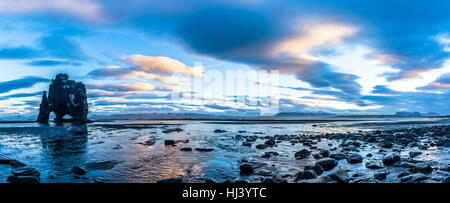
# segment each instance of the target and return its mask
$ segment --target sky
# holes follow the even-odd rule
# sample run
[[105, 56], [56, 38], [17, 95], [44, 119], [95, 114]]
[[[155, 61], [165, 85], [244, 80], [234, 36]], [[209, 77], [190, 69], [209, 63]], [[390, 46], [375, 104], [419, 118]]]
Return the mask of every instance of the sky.
[[450, 1], [444, 0], [425, 1], [421, 0], [321, 0], [279, 1], [257, 0], [190, 0], [168, 0], [164, 1], [146, 0], [0, 0], [0, 117], [37, 115], [42, 94], [57, 73], [68, 73], [71, 78], [86, 84], [90, 114], [148, 113], [157, 112], [186, 113], [207, 113], [225, 115], [268, 115], [280, 112], [307, 112], [322, 111], [340, 114], [392, 114], [398, 111], [450, 114]]

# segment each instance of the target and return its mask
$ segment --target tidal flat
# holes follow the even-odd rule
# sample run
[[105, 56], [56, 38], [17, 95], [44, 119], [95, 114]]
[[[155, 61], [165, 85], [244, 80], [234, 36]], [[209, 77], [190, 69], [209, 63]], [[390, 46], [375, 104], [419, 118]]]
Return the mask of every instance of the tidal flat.
[[182, 120], [122, 120], [75, 125], [70, 123], [45, 125], [34, 123], [0, 123], [0, 182], [83, 183], [151, 183], [162, 182], [179, 183], [183, 182], [194, 183], [214, 182], [257, 183], [263, 182], [270, 183], [334, 183], [338, 182], [359, 183], [408, 183], [412, 182], [431, 183], [450, 182], [450, 123], [448, 118], [431, 118], [409, 119], [392, 118], [368, 119], [352, 119], [345, 120], [272, 121], [204, 121]]

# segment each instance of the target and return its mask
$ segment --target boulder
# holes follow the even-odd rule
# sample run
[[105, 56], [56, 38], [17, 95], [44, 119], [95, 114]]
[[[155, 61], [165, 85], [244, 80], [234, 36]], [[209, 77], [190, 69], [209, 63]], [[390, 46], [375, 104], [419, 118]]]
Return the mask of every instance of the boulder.
[[305, 171], [308, 170], [312, 170], [314, 171], [316, 175], [321, 175], [324, 171], [323, 167], [316, 163], [314, 166], [309, 166], [305, 167], [304, 171], [305, 169]]
[[367, 167], [365, 168], [374, 169], [379, 169], [383, 168], [382, 164], [374, 161], [367, 161], [365, 165]]
[[422, 173], [416, 173], [416, 174], [403, 177], [402, 179], [401, 177], [401, 182], [406, 183], [404, 182], [408, 183], [412, 183], [421, 182], [419, 181], [424, 180], [428, 178]]
[[71, 172], [77, 175], [83, 175], [87, 173], [87, 171], [79, 166], [74, 166], [73, 168], [72, 166]]
[[311, 155], [316, 159], [320, 159], [325, 158], [319, 153], [315, 153]]
[[33, 168], [29, 167], [21, 167], [19, 168], [18, 168], [12, 171], [13, 175], [16, 176], [35, 176], [39, 177], [40, 176], [40, 172]]
[[309, 170], [305, 170], [300, 172], [295, 175], [295, 181], [296, 181], [304, 179], [315, 179], [316, 177], [316, 173], [315, 175], [314, 171]]
[[195, 150], [203, 152], [209, 152], [215, 150], [212, 148], [195, 148]]
[[40, 183], [40, 178], [37, 176], [9, 176], [7, 179], [8, 182], [13, 183]]
[[339, 183], [348, 183], [350, 182], [350, 178], [347, 172], [344, 169], [340, 169], [338, 170], [333, 173], [329, 175], [328, 176], [332, 179], [338, 182]]
[[380, 171], [378, 172], [377, 172], [374, 174], [374, 178], [378, 180], [382, 180], [386, 179], [386, 178], [388, 174], [386, 171]]
[[214, 133], [224, 133], [228, 131], [225, 130], [218, 129], [214, 130]]
[[268, 145], [269, 146], [274, 146], [275, 145], [275, 141], [273, 139], [269, 139], [267, 140], [266, 140], [264, 144]]
[[442, 182], [443, 183], [448, 183], [446, 184], [450, 183], [450, 177], [446, 177]]
[[329, 157], [330, 155], [330, 151], [328, 150], [320, 150], [319, 154], [320, 153], [323, 157]]
[[351, 155], [347, 156], [347, 162], [351, 164], [361, 163], [363, 159], [362, 156], [361, 156], [358, 154], [349, 154]]
[[418, 151], [410, 151], [409, 154], [411, 158], [413, 158], [417, 156], [422, 154], [422, 152]]
[[240, 174], [243, 175], [249, 175], [253, 173], [254, 171], [254, 169], [252, 165], [248, 164], [243, 164], [239, 166], [240, 170]]
[[175, 140], [165, 140], [164, 143], [166, 145], [175, 145]]
[[306, 158], [310, 155], [310, 151], [306, 149], [303, 149], [295, 153], [295, 158], [298, 159], [302, 159]]
[[184, 147], [184, 148], [179, 149], [182, 151], [192, 151], [192, 148], [188, 147]]
[[255, 146], [257, 149], [265, 149], [270, 146], [267, 145], [265, 144], [259, 144]]
[[408, 170], [412, 173], [429, 173], [433, 171], [433, 167], [432, 169], [431, 164], [425, 163], [419, 163], [415, 165]]
[[440, 168], [441, 171], [445, 171], [450, 172], [450, 165], [446, 165], [448, 166], [444, 166]]
[[338, 165], [338, 163], [335, 159], [329, 158], [324, 158], [317, 161], [318, 166], [319, 165], [326, 171], [328, 171], [332, 169]]
[[345, 154], [339, 153], [334, 153], [330, 155], [330, 158], [332, 158], [336, 160], [340, 160], [345, 159], [347, 158]]
[[383, 157], [382, 160], [383, 164], [388, 165], [390, 165], [396, 162], [400, 161], [400, 156], [396, 153], [392, 153], [390, 154], [389, 154]]

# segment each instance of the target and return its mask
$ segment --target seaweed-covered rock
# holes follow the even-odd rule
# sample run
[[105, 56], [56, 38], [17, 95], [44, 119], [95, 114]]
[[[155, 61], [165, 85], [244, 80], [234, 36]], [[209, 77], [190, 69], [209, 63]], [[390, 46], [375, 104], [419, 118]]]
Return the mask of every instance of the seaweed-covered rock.
[[45, 91], [43, 94], [43, 96], [38, 117], [37, 122], [44, 123], [48, 122], [50, 113], [52, 112], [56, 115], [55, 122], [60, 122], [67, 121], [62, 118], [67, 115], [71, 116], [73, 118], [69, 121], [75, 122], [82, 123], [90, 122], [87, 118], [88, 112], [88, 107], [86, 89], [84, 84], [73, 80], [69, 80], [69, 76], [66, 74], [58, 74], [54, 80], [50, 83], [48, 98]]

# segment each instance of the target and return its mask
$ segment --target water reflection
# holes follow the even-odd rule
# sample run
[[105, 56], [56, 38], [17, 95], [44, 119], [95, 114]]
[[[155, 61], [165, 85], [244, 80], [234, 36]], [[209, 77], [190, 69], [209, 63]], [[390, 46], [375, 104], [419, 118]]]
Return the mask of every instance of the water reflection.
[[45, 157], [49, 167], [56, 172], [56, 175], [60, 175], [68, 172], [68, 168], [69, 169], [74, 166], [83, 164], [86, 158], [87, 148], [88, 134], [87, 125], [76, 125], [58, 124], [54, 126], [48, 126], [46, 132], [39, 135], [41, 141], [43, 157]]

